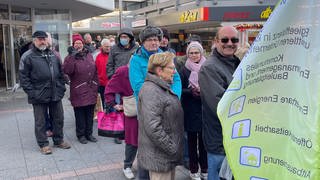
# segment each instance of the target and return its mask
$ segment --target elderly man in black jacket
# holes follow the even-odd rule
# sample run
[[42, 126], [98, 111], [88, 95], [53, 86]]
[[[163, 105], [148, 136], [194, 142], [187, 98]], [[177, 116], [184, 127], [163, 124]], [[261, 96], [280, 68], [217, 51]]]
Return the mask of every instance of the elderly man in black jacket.
[[241, 61], [234, 54], [237, 49], [239, 41], [237, 30], [231, 26], [226, 26], [219, 29], [219, 30], [215, 39], [215, 49], [213, 49], [212, 56], [208, 58], [202, 66], [199, 72], [199, 77], [200, 93], [202, 104], [202, 128], [204, 145], [208, 153], [208, 180], [219, 180], [219, 171], [223, 160], [225, 156], [225, 153], [223, 145], [222, 128], [216, 112], [218, 103], [232, 80], [232, 75]]
[[33, 35], [33, 44], [31, 49], [24, 53], [20, 60], [19, 69], [20, 84], [23, 89], [28, 95], [28, 102], [33, 105], [35, 124], [35, 133], [36, 139], [42, 153], [47, 155], [52, 153], [46, 134], [45, 115], [45, 111], [49, 108], [50, 115], [52, 116], [53, 132], [53, 142], [56, 147], [64, 149], [69, 149], [70, 145], [63, 140], [63, 127], [64, 123], [63, 108], [61, 100], [63, 98], [65, 90], [65, 81], [61, 66], [61, 60], [59, 55], [48, 48], [48, 37], [45, 31], [36, 31]]

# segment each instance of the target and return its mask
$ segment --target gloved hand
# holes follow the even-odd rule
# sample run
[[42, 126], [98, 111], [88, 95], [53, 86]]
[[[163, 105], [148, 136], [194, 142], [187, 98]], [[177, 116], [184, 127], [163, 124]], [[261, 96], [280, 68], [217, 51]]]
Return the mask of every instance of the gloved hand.
[[73, 56], [77, 54], [78, 52], [73, 46], [69, 46], [71, 47], [68, 47], [67, 52], [68, 50], [68, 54]]
[[191, 87], [191, 91], [193, 96], [195, 97], [199, 97], [200, 95], [200, 88], [195, 87]]
[[123, 105], [117, 104], [113, 106], [114, 109], [118, 111], [123, 111]]

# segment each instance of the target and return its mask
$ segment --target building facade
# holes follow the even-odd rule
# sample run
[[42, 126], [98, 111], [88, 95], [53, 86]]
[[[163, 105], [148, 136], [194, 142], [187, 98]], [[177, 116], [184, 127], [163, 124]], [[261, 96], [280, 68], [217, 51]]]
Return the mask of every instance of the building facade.
[[78, 20], [103, 14], [110, 12], [114, 9], [114, 1], [104, 0], [88, 0], [84, 2], [75, 0], [57, 0], [53, 1], [47, 0], [43, 0], [40, 2], [36, 0], [18, 0], [12, 1], [4, 0], [0, 0], [0, 82], [0, 89], [11, 89], [18, 81], [18, 68], [21, 55], [25, 52], [32, 41], [32, 33], [37, 30], [42, 30], [51, 33], [54, 45], [63, 59], [67, 54], [67, 48], [71, 43], [71, 38], [72, 28], [71, 23]]
[[126, 13], [120, 14], [115, 14], [111, 16], [100, 17], [88, 19], [84, 27], [79, 26], [74, 28], [75, 31], [82, 33], [91, 32], [89, 33], [106, 35], [111, 34], [116, 34], [122, 26], [132, 28], [136, 38], [141, 29], [148, 25], [156, 26], [168, 29], [171, 35], [170, 44], [179, 54], [183, 55], [188, 37], [192, 34], [197, 34], [201, 36], [203, 45], [208, 53], [211, 49], [212, 42], [218, 27], [225, 25], [232, 25], [237, 27], [241, 32], [241, 43], [248, 42], [252, 42], [267, 19], [275, 7], [278, 0], [248, 0], [244, 1], [234, 0], [116, 0], [115, 5], [117, 8], [126, 11]]

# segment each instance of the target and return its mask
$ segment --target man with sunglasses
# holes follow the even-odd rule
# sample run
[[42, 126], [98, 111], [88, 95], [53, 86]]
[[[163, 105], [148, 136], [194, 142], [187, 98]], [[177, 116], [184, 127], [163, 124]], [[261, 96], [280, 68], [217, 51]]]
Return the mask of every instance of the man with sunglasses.
[[222, 128], [216, 112], [218, 103], [226, 90], [232, 79], [232, 75], [241, 61], [234, 54], [238, 48], [239, 40], [237, 30], [231, 26], [224, 26], [219, 29], [214, 41], [215, 48], [213, 50], [212, 54], [202, 66], [199, 72], [199, 77], [200, 93], [202, 104], [202, 112], [203, 124], [202, 128], [204, 145], [208, 153], [208, 180], [219, 180], [219, 171], [223, 160], [225, 156], [225, 153], [223, 145]]

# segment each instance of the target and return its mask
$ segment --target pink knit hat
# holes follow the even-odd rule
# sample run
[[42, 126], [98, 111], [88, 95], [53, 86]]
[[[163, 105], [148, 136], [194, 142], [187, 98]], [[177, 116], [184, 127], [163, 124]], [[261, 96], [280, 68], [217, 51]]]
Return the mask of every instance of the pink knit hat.
[[72, 43], [73, 45], [76, 41], [80, 40], [83, 44], [84, 42], [84, 41], [81, 35], [79, 34], [73, 34], [72, 37]]

